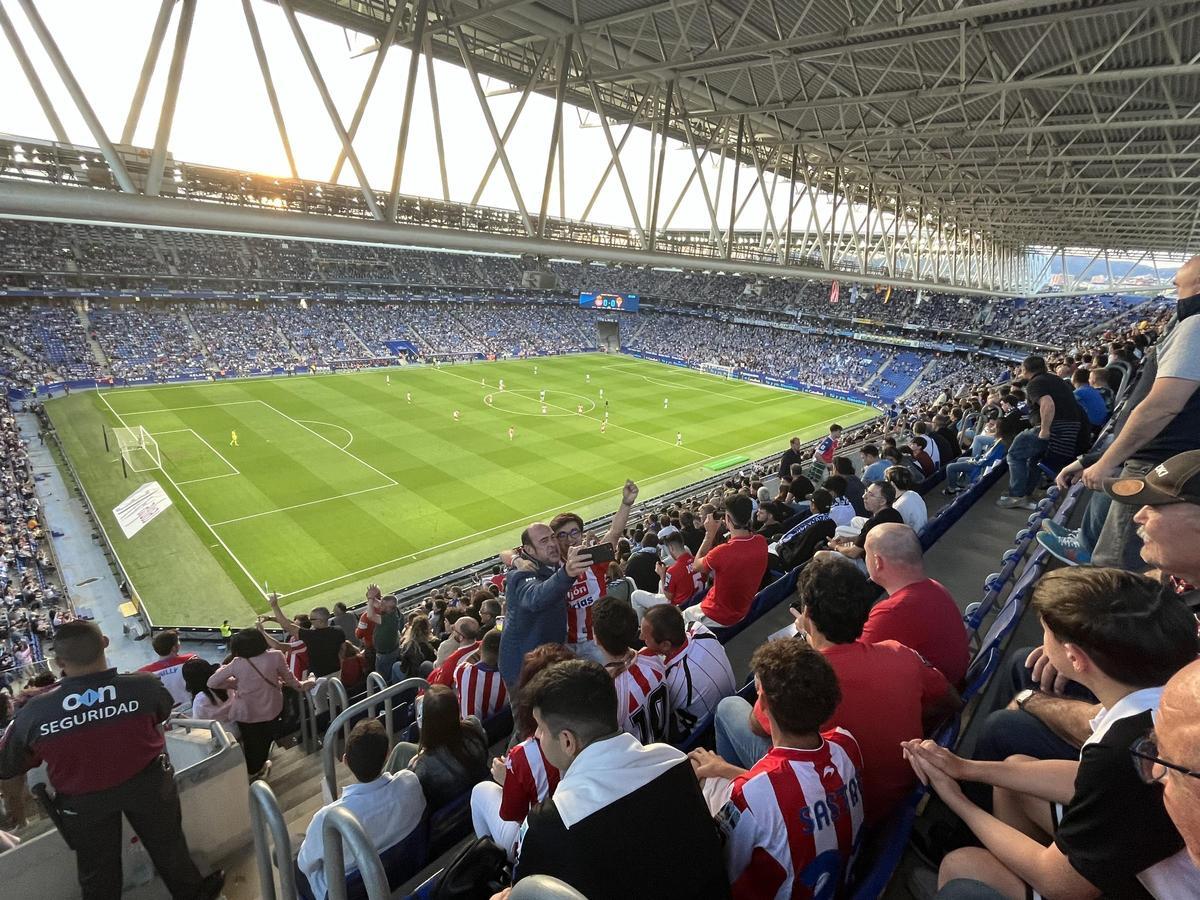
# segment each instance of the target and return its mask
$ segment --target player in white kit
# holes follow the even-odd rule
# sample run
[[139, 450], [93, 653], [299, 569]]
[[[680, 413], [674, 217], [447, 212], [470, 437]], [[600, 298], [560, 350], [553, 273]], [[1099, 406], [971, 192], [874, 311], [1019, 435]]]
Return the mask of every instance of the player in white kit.
[[453, 412], [453, 420], [456, 422], [460, 421], [460, 411], [456, 409]]
[[677, 432], [675, 443], [676, 446], [682, 446], [683, 441], [681, 432]]
[[511, 442], [514, 439], [515, 433], [515, 428], [511, 426], [508, 429], [508, 437]]

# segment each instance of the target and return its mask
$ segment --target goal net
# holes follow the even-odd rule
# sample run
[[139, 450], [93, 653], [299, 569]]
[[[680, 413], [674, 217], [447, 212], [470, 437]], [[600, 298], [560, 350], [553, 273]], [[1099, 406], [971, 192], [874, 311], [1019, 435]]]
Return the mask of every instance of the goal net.
[[159, 447], [154, 438], [141, 426], [135, 427], [117, 427], [113, 429], [119, 450], [127, 465], [132, 471], [143, 472], [161, 468], [161, 459]]

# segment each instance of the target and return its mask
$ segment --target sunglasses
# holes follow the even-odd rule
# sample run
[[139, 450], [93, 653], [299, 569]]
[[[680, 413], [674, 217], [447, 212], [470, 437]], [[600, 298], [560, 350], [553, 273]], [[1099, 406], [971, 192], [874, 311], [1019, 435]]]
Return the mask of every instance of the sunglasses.
[[1158, 755], [1159, 751], [1156, 738], [1152, 733], [1135, 742], [1130, 749], [1134, 765], [1143, 782], [1150, 784], [1160, 782], [1165, 776], [1168, 769], [1178, 772], [1188, 777], [1200, 778], [1200, 772], [1195, 771], [1163, 759]]

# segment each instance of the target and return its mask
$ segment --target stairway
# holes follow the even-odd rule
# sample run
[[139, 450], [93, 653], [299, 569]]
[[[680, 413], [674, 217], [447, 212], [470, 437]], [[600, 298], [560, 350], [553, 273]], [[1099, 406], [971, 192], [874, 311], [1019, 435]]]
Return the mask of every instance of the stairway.
[[913, 394], [920, 386], [925, 376], [928, 372], [936, 363], [936, 358], [931, 358], [929, 362], [923, 367], [916, 377], [908, 387], [897, 399], [903, 401]]
[[207, 358], [207, 345], [195, 327], [189, 316], [185, 307], [181, 304], [178, 308], [178, 313], [183, 323], [187, 335], [192, 344], [198, 348], [204, 356], [206, 365], [211, 365], [211, 361]]
[[110, 371], [110, 361], [99, 344], [93, 336], [90, 322], [84, 302], [76, 299], [73, 303], [80, 324], [84, 331], [89, 348], [95, 361], [101, 366], [104, 371]]
[[888, 355], [887, 357], [877, 369], [873, 375], [860, 385], [860, 389], [864, 391], [868, 389], [875, 383], [894, 360], [897, 355], [893, 353]]

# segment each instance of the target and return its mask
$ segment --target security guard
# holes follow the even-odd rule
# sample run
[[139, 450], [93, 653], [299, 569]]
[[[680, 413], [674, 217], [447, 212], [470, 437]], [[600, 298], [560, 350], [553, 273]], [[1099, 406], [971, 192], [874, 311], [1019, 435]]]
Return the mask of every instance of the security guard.
[[181, 807], [161, 725], [169, 716], [174, 702], [159, 678], [149, 673], [118, 674], [105, 660], [108, 640], [93, 622], [78, 620], [62, 624], [55, 635], [55, 654], [64, 676], [57, 686], [24, 704], [0, 739], [0, 778], [15, 777], [44, 762], [56, 793], [57, 823], [67, 843], [76, 852], [78, 876], [84, 900], [118, 900], [122, 892], [122, 813], [140, 839], [172, 896], [181, 900], [209, 900], [220, 895], [225, 875], [220, 869], [204, 878], [192, 861], [182, 829]]

